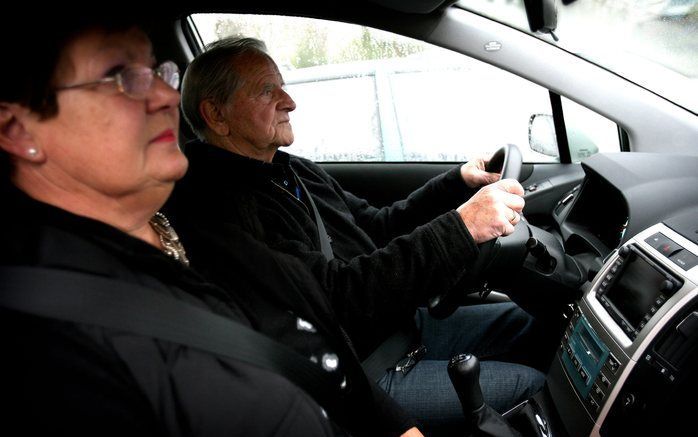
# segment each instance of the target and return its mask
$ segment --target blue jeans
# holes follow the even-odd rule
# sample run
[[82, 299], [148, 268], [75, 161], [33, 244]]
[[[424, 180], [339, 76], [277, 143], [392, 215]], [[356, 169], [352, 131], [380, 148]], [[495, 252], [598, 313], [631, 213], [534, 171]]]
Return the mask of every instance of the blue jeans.
[[[422, 336], [422, 342], [427, 348], [426, 355], [406, 374], [390, 370], [377, 383], [414, 417], [420, 421], [423, 429], [428, 435], [455, 432], [464, 425], [464, 418], [459, 400], [447, 374], [447, 365], [450, 358], [461, 353], [469, 353], [479, 357], [481, 366], [480, 382], [485, 402], [500, 413], [529, 398], [543, 387], [546, 374], [529, 366], [536, 366], [543, 370], [550, 362], [554, 348], [548, 340], [540, 337], [543, 333], [533, 318], [513, 303], [499, 303], [461, 307], [451, 316], [443, 320], [436, 320], [429, 316], [426, 308], [419, 308], [415, 317]], [[553, 337], [547, 333], [542, 336]]]

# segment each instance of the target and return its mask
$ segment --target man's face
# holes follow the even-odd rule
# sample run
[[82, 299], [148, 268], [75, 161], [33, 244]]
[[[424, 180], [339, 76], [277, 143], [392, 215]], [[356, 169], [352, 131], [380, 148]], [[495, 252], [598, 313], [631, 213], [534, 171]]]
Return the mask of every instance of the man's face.
[[262, 156], [274, 152], [280, 147], [290, 145], [294, 139], [289, 113], [295, 109], [296, 104], [283, 88], [284, 84], [283, 79], [275, 63], [267, 56], [257, 53], [246, 53], [236, 59], [237, 71], [242, 80], [242, 85], [233, 95], [223, 111], [229, 129], [229, 141], [240, 151], [249, 156]]

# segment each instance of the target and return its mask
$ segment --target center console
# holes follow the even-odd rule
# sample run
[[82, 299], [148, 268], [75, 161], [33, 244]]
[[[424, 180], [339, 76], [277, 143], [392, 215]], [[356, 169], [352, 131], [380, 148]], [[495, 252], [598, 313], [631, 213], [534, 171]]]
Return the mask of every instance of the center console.
[[663, 430], [672, 436], [682, 426], [696, 405], [695, 394], [698, 333], [698, 224], [692, 215], [655, 225], [636, 235], [610, 256], [592, 282], [587, 284], [565, 331], [547, 380], [549, 395], [562, 424], [560, 432], [570, 436], [627, 435], [649, 435]]

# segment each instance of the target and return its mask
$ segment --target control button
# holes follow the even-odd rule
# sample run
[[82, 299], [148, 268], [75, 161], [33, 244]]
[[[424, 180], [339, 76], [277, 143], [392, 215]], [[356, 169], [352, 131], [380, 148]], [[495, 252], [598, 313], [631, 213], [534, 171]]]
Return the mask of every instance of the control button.
[[611, 273], [614, 274], [618, 271], [618, 265], [613, 265], [610, 270]]
[[640, 322], [638, 326], [640, 330], [641, 329], [645, 327], [643, 326], [646, 326], [646, 322], [642, 321], [643, 322]]
[[649, 313], [651, 314], [655, 314], [657, 312], [658, 308], [654, 306], [650, 307]]
[[671, 261], [672, 261], [683, 269], [687, 271], [694, 267], [698, 264], [698, 257], [687, 251], [688, 250], [683, 249], [669, 257]]
[[600, 380], [602, 385], [607, 388], [610, 388], [611, 383], [601, 372], [599, 378]]
[[658, 251], [667, 257], [669, 257], [679, 251], [682, 250], [682, 247], [672, 242], [668, 242], [661, 244], [657, 249]]
[[585, 383], [587, 383], [589, 379], [589, 377], [587, 373], [584, 368], [579, 369], [579, 373], [582, 379]]
[[606, 275], [605, 279], [609, 281], [612, 279], [613, 279], [613, 275], [609, 273], [609, 274]]
[[609, 354], [608, 361], [607, 359], [606, 365], [609, 370], [614, 374], [618, 371], [620, 365], [613, 355]]
[[567, 205], [574, 197], [574, 193], [571, 193], [568, 195], [561, 201], [562, 205]]
[[652, 247], [656, 249], [658, 246], [666, 240], [666, 238], [663, 234], [658, 232], [651, 236], [645, 239], [645, 242], [649, 244]]
[[655, 299], [655, 305], [659, 307], [660, 306], [665, 302], [666, 298], [662, 295], [661, 295]]
[[642, 321], [647, 322], [651, 319], [651, 315], [647, 314], [643, 317]]
[[581, 365], [577, 357], [575, 356], [572, 357], [572, 362], [575, 368], [575, 369], [579, 370], [581, 366]]
[[601, 388], [596, 384], [594, 384], [593, 387], [593, 392], [595, 393], [599, 400], [603, 400], [605, 396], [605, 394]]
[[535, 184], [532, 184], [525, 189], [530, 192], [535, 192], [538, 188], [539, 187]]
[[601, 287], [604, 288], [608, 286], [608, 281], [604, 280], [603, 282], [602, 280]]
[[632, 393], [628, 393], [624, 395], [622, 399], [622, 403], [623, 407], [628, 408], [632, 407], [633, 406], [635, 402], [635, 398], [633, 394]]
[[631, 250], [629, 246], [624, 246], [620, 248], [619, 251], [620, 256], [625, 257], [630, 254]]
[[588, 398], [588, 403], [590, 408], [593, 413], [597, 413], [599, 410], [599, 404], [591, 397]]
[[665, 256], [668, 257], [677, 252], [683, 248], [667, 237], [660, 233], [658, 233], [644, 240], [654, 248]]

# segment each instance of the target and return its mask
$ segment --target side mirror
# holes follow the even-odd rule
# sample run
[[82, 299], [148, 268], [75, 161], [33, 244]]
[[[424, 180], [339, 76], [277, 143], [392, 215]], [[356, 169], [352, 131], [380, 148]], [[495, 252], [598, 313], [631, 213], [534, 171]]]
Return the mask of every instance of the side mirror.
[[555, 157], [559, 157], [558, 147], [554, 123], [552, 115], [544, 114], [534, 114], [530, 116], [528, 127], [529, 147], [534, 151], [547, 156]]
[[[547, 156], [555, 157], [559, 157], [559, 152], [553, 116], [548, 114], [535, 114], [530, 117], [528, 126], [529, 146], [531, 150]], [[578, 162], [598, 152], [598, 147], [591, 138], [574, 125], [567, 127], [567, 134], [571, 158], [573, 162]]]
[[525, 8], [531, 32], [552, 33], [557, 28], [557, 10], [555, 0], [524, 0]]

